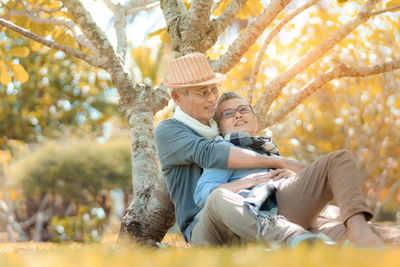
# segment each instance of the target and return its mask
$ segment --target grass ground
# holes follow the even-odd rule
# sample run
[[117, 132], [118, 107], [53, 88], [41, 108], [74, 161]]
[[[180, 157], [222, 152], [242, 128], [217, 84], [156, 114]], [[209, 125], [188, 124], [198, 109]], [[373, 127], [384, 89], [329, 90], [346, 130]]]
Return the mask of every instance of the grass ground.
[[139, 247], [119, 247], [115, 245], [115, 236], [104, 239], [102, 244], [65, 243], [60, 244], [50, 243], [6, 243], [0, 244], [0, 267], [27, 266], [39, 267], [56, 266], [94, 266], [98, 267], [107, 266], [188, 266], [192, 267], [217, 266], [321, 266], [354, 266], [358, 267], [371, 266], [400, 266], [400, 248], [376, 249], [362, 249], [351, 247], [329, 247], [322, 245], [316, 245], [312, 247], [302, 246], [292, 250], [283, 249], [275, 251], [267, 251], [265, 245], [255, 244], [242, 247], [190, 248], [177, 235], [169, 234], [163, 242], [170, 244], [168, 248], [154, 249]]

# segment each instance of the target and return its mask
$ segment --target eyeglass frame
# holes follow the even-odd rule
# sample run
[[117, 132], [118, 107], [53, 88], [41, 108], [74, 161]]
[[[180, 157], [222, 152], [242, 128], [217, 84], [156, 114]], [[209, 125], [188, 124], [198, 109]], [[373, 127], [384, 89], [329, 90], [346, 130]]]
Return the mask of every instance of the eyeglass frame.
[[[230, 108], [226, 109], [220, 113], [220, 119], [223, 118], [231, 118], [235, 116], [238, 111], [241, 114], [246, 114], [252, 112], [253, 110], [252, 106], [249, 104], [243, 104], [241, 105], [240, 105], [236, 108]], [[245, 111], [244, 113], [239, 111], [240, 108], [244, 106], [249, 107], [249, 109], [246, 113]], [[225, 116], [224, 113], [225, 111], [229, 111], [228, 110], [232, 111], [233, 110], [234, 112], [232, 116]]]
[[210, 96], [211, 92], [214, 96], [218, 97], [219, 91], [219, 84], [216, 84], [211, 87], [212, 86], [206, 86], [200, 87], [198, 91], [200, 91], [206, 89], [208, 90], [205, 92], [207, 93], [203, 94], [204, 91], [199, 93], [197, 92], [191, 92], [195, 95], [202, 98], [202, 99], [206, 99]]

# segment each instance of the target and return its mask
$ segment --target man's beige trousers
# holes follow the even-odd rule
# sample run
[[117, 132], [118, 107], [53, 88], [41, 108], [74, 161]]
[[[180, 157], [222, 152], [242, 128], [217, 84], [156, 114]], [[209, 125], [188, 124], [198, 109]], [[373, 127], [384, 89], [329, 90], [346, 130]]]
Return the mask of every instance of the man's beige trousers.
[[[356, 163], [351, 153], [345, 150], [340, 150], [322, 157], [306, 167], [293, 178], [286, 179], [281, 182], [276, 194], [279, 214], [284, 216], [290, 221], [297, 224], [314, 233], [322, 232], [336, 241], [343, 241], [346, 237], [345, 221], [356, 214], [363, 213], [368, 221], [372, 218], [372, 213], [363, 196], [359, 182]], [[257, 227], [258, 219], [249, 212], [247, 207], [243, 205], [243, 197], [226, 189], [216, 188], [209, 196], [204, 207], [199, 214], [199, 220], [193, 228], [191, 239], [191, 245], [212, 244], [216, 245], [240, 243], [257, 240], [258, 227]], [[340, 217], [333, 219], [320, 213], [331, 200], [335, 200], [340, 210]], [[268, 237], [262, 235], [259, 240], [269, 242]]]

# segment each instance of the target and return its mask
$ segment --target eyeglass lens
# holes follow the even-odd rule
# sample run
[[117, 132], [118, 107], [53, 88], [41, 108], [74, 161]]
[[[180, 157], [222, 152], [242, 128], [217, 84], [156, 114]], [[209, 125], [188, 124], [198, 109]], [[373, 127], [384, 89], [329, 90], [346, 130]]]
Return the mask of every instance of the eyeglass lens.
[[200, 89], [199, 94], [200, 96], [204, 98], [208, 98], [211, 93], [212, 93], [217, 96], [219, 92], [218, 86], [214, 86], [210, 88], [208, 87], [204, 87]]
[[235, 116], [237, 110], [240, 114], [245, 114], [251, 111], [251, 106], [249, 105], [241, 105], [234, 109], [233, 108], [224, 110], [221, 114], [223, 117], [227, 118]]

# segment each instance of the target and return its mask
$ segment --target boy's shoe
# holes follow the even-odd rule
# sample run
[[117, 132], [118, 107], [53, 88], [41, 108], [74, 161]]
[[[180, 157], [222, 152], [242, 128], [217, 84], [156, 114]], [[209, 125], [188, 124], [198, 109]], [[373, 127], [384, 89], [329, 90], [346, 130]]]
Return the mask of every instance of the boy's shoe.
[[261, 218], [260, 226], [261, 226], [258, 236], [265, 241], [267, 241], [271, 246], [276, 248], [282, 241], [286, 241], [286, 245], [291, 248], [293, 248], [302, 242], [306, 241], [311, 244], [318, 240], [322, 240], [325, 244], [330, 245], [336, 244], [335, 242], [325, 235], [321, 233], [317, 234], [314, 234], [306, 230], [302, 227], [298, 225], [287, 220], [284, 216], [280, 215], [275, 215], [269, 214]]

